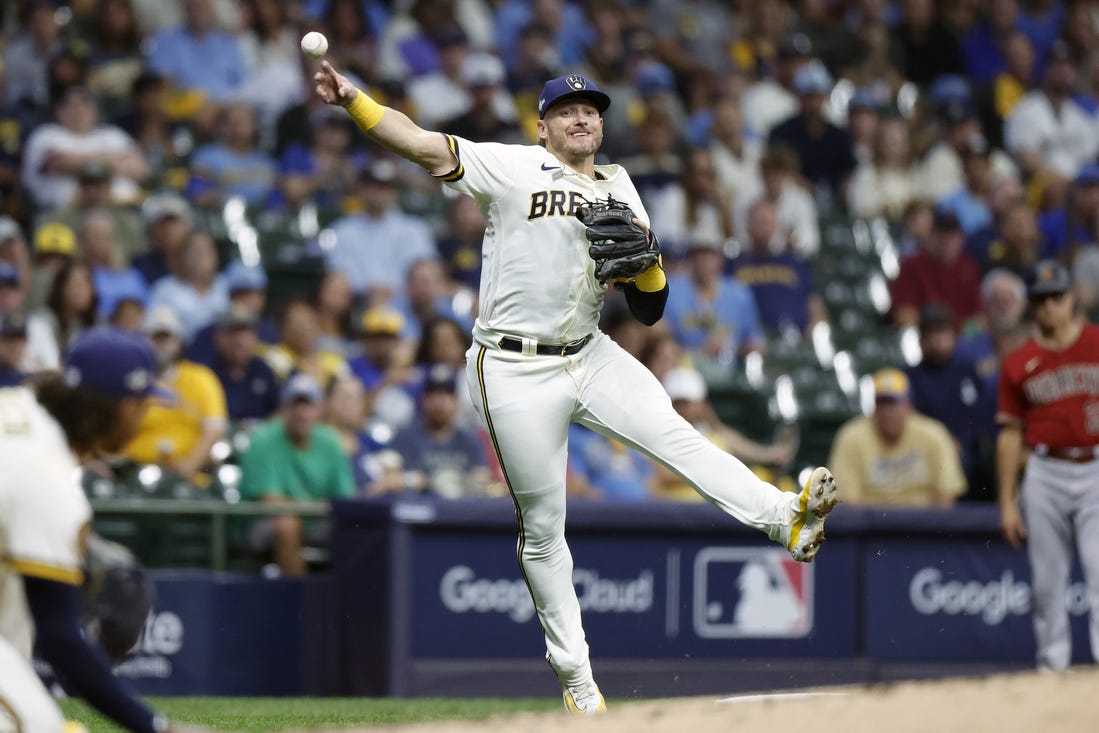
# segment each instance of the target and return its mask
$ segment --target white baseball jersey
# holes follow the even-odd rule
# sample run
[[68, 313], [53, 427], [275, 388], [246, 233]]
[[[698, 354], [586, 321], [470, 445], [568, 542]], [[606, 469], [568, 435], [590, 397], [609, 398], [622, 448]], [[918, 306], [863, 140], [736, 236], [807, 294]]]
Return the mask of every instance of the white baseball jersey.
[[39, 404], [33, 392], [24, 388], [2, 388], [0, 392], [0, 561], [0, 634], [29, 661], [34, 631], [23, 590], [22, 575], [75, 584], [82, 583], [83, 542], [92, 517], [90, 507], [76, 480], [77, 463], [58, 424]]
[[603, 301], [604, 288], [594, 277], [594, 261], [589, 257], [582, 224], [573, 214], [584, 200], [605, 199], [610, 196], [629, 205], [642, 222], [650, 221], [628, 173], [619, 165], [596, 166], [594, 180], [569, 168], [542, 147], [470, 142], [457, 137], [446, 136], [458, 160], [458, 167], [439, 178], [456, 190], [474, 197], [486, 218], [479, 312], [473, 335], [480, 343], [496, 343], [501, 336], [525, 337], [542, 343], [561, 344], [587, 336], [596, 330]]

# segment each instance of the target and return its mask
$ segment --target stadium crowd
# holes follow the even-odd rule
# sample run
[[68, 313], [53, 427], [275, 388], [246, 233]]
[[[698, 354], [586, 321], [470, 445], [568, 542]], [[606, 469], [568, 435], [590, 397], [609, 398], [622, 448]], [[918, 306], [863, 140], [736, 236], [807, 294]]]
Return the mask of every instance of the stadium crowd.
[[[375, 97], [424, 125], [473, 140], [533, 143], [537, 96], [545, 80], [572, 71], [593, 79], [611, 95], [603, 156], [630, 171], [664, 247], [671, 288], [664, 320], [649, 330], [630, 320], [619, 293], [608, 291], [604, 328], [653, 370], [686, 420], [784, 486], [809, 462], [828, 458], [850, 501], [927, 505], [992, 497], [997, 365], [1029, 336], [1025, 277], [1039, 259], [1057, 258], [1071, 269], [1082, 308], [1099, 308], [1099, 3], [1094, 0], [297, 0], [15, 0], [0, 11], [0, 386], [58, 366], [67, 344], [82, 330], [104, 322], [148, 334], [174, 401], [156, 404], [124, 457], [135, 466], [156, 464], [202, 491], [226, 491], [222, 463], [240, 465], [231, 487], [245, 498], [308, 499], [409, 491], [451, 497], [504, 495], [502, 478], [466, 391], [461, 373], [477, 302], [483, 217], [471, 199], [449, 195], [429, 176], [365, 140], [342, 111], [322, 104], [310, 89], [314, 65], [297, 47], [302, 32], [320, 29], [330, 40], [327, 58]], [[570, 493], [610, 500], [698, 498], [677, 477], [623, 446], [576, 427], [571, 450]], [[766, 435], [756, 413], [738, 422], [733, 401], [773, 385]], [[115, 458], [94, 469], [121, 481], [128, 464]], [[811, 451], [804, 431], [823, 425], [829, 442]], [[814, 398], [834, 392], [841, 406], [813, 411]]]

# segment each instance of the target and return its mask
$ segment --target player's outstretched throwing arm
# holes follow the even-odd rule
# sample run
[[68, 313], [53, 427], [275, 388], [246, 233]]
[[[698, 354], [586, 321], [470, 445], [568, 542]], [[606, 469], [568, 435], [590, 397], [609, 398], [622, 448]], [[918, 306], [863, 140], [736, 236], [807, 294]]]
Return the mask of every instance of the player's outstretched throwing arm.
[[335, 70], [328, 61], [321, 61], [321, 70], [315, 74], [316, 92], [327, 103], [343, 106], [362, 131], [385, 148], [419, 165], [433, 175], [442, 175], [454, 169], [458, 161], [448, 144], [445, 136], [438, 132], [424, 130], [400, 111], [381, 105]]

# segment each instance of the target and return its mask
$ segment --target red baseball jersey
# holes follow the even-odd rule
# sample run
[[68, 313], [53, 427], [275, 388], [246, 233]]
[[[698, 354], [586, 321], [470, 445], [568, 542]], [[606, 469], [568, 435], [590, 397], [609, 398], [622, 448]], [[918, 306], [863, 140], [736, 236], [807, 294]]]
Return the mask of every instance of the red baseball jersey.
[[1044, 445], [1063, 448], [1099, 445], [1099, 327], [1085, 324], [1077, 341], [1063, 351], [1055, 351], [1045, 348], [1033, 339], [1007, 356], [1001, 368], [998, 412], [1000, 416], [1022, 420], [1024, 424], [1024, 439], [1027, 446]]

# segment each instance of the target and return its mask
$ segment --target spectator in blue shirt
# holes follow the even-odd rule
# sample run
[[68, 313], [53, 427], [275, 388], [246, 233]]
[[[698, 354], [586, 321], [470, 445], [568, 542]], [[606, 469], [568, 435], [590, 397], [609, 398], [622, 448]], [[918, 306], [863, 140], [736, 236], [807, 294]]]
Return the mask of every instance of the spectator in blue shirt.
[[800, 112], [778, 125], [770, 132], [768, 146], [785, 146], [797, 153], [802, 173], [820, 195], [842, 197], [846, 181], [858, 164], [850, 134], [827, 120], [826, 105], [833, 86], [833, 79], [823, 64], [814, 60], [799, 69], [794, 78], [794, 91], [799, 96]]
[[405, 327], [401, 334], [403, 338], [414, 341], [420, 338], [422, 327], [431, 320], [440, 317], [450, 318], [457, 321], [467, 330], [472, 329], [473, 318], [469, 310], [474, 300], [472, 291], [467, 291], [465, 301], [467, 306], [463, 313], [455, 310], [455, 295], [449, 291], [442, 264], [438, 259], [427, 259], [412, 263], [407, 271], [405, 287], [401, 295], [393, 301], [393, 307], [403, 314], [405, 321]]
[[1041, 258], [1056, 258], [1071, 257], [1079, 247], [1096, 245], [1099, 234], [1099, 164], [1090, 164], [1082, 167], [1075, 177], [1070, 188], [1067, 205], [1046, 211], [1041, 215], [1039, 225], [1044, 245]]
[[791, 328], [802, 334], [807, 334], [816, 323], [826, 320], [827, 314], [823, 299], [815, 290], [809, 263], [792, 249], [779, 233], [774, 205], [766, 199], [759, 199], [748, 208], [748, 228], [749, 240], [746, 251], [733, 262], [732, 275], [750, 288], [758, 308], [761, 324], [767, 331], [776, 332]]
[[200, 330], [213, 322], [228, 306], [228, 297], [226, 284], [218, 272], [218, 255], [213, 238], [206, 232], [195, 230], [188, 234], [173, 269], [174, 274], [157, 282], [150, 293], [149, 310], [164, 305], [178, 316], [182, 324], [184, 341], [189, 342]]
[[747, 286], [723, 274], [725, 259], [719, 244], [697, 242], [688, 249], [686, 273], [669, 276], [670, 289], [664, 319], [679, 343], [694, 356], [728, 365], [746, 353], [763, 349], [765, 341], [754, 296]]
[[27, 345], [27, 325], [25, 317], [19, 312], [0, 314], [0, 388], [20, 385], [27, 375], [20, 366], [23, 360]]
[[231, 421], [256, 420], [265, 420], [272, 416], [279, 405], [279, 382], [271, 369], [264, 360], [256, 355], [258, 340], [256, 333], [257, 317], [252, 311], [241, 305], [236, 305], [224, 313], [218, 320], [215, 337], [216, 355], [210, 367], [222, 385], [225, 394], [228, 416]]
[[247, 69], [237, 38], [215, 27], [217, 21], [212, 0], [184, 0], [185, 19], [182, 26], [158, 32], [149, 42], [148, 65], [155, 72], [172, 79], [179, 89], [197, 89], [210, 99], [217, 101], [227, 100], [243, 82]]
[[274, 188], [277, 166], [273, 158], [257, 147], [258, 127], [254, 109], [246, 103], [232, 103], [222, 110], [220, 142], [203, 146], [196, 151], [191, 160], [192, 178], [188, 185], [191, 197], [197, 204], [205, 206], [219, 206], [232, 197], [239, 196], [249, 205], [259, 205], [266, 201]]
[[331, 231], [335, 236], [333, 245], [326, 253], [329, 268], [343, 271], [353, 288], [360, 295], [369, 292], [394, 294], [401, 291], [408, 268], [417, 260], [434, 259], [437, 255], [432, 233], [428, 225], [420, 219], [405, 214], [398, 208], [397, 167], [391, 160], [379, 160], [362, 174], [357, 192], [363, 211], [339, 219], [332, 224]]
[[489, 480], [488, 464], [483, 444], [475, 432], [458, 427], [456, 420], [459, 410], [457, 371], [447, 365], [436, 365], [429, 370], [421, 397], [421, 418], [417, 424], [398, 432], [392, 443], [394, 449], [402, 456], [406, 473], [411, 472], [418, 478], [408, 486], [445, 498], [457, 498], [484, 494]]
[[362, 347], [362, 354], [348, 361], [348, 365], [351, 372], [361, 381], [368, 392], [373, 392], [382, 387], [388, 373], [397, 367], [399, 353], [402, 347], [400, 335], [404, 328], [404, 317], [398, 312], [385, 306], [376, 306], [365, 310], [359, 322], [356, 331]]

